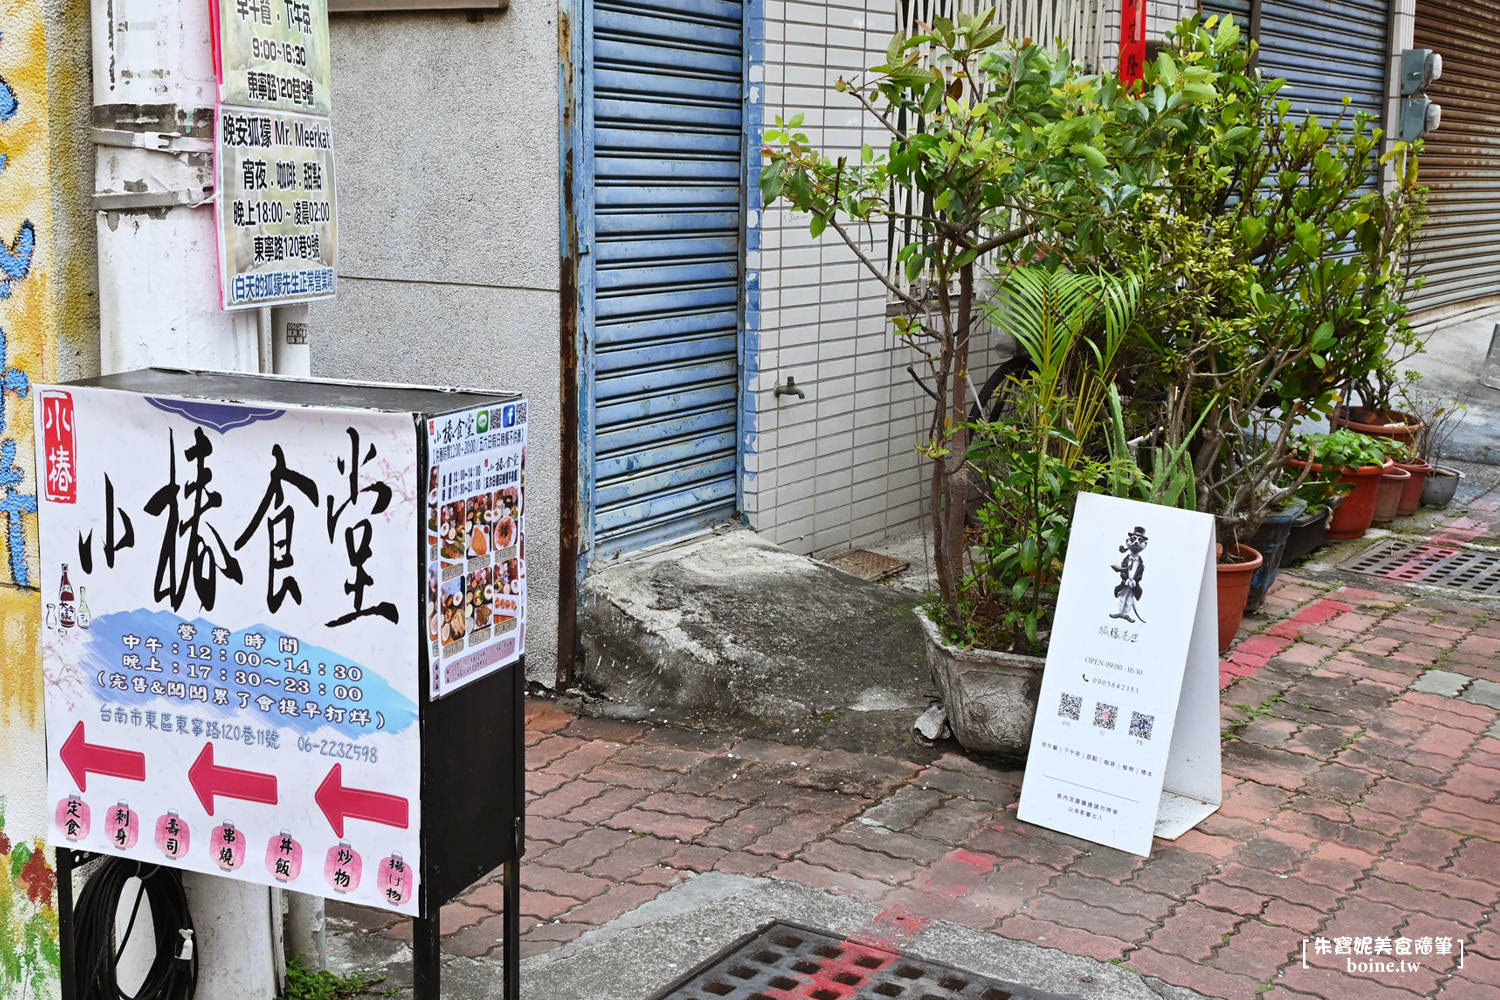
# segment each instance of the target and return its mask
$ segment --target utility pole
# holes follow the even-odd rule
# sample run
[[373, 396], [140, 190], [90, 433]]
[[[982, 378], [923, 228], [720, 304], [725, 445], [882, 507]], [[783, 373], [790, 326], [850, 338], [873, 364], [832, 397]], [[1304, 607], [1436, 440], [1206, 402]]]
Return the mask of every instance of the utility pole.
[[[216, 264], [217, 235], [213, 205], [213, 135], [217, 88], [211, 50], [210, 5], [202, 0], [91, 0], [100, 321], [100, 363], [104, 374], [154, 365], [244, 371], [262, 370], [258, 311], [229, 312], [220, 309]], [[277, 996], [280, 963], [280, 901], [269, 888], [185, 871], [184, 881], [193, 912], [200, 962], [199, 1000], [241, 1000]]]

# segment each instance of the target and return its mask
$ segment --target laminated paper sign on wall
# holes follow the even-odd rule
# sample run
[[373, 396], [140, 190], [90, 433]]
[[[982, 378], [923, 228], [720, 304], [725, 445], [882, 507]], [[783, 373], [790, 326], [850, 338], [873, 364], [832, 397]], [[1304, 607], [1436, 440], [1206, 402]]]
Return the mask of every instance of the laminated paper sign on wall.
[[220, 88], [215, 143], [221, 305], [230, 310], [331, 298], [337, 290], [337, 191], [331, 121], [331, 76], [327, 0], [214, 0], [212, 21], [215, 65]]

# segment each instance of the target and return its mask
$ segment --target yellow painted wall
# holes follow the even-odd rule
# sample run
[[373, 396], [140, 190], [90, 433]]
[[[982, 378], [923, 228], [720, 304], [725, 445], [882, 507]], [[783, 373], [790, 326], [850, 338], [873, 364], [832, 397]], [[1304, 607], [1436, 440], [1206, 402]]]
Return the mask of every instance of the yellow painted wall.
[[[0, 0], [0, 205], [0, 779], [0, 916], [0, 998], [51, 998], [59, 993], [55, 878], [41, 840], [45, 827], [45, 798], [39, 785], [44, 755], [40, 668], [36, 645], [41, 623], [37, 577], [36, 488], [33, 453], [31, 386], [56, 378], [58, 351], [53, 203], [57, 193], [52, 168], [52, 96], [45, 15], [42, 0]], [[74, 260], [69, 267], [93, 266]]]

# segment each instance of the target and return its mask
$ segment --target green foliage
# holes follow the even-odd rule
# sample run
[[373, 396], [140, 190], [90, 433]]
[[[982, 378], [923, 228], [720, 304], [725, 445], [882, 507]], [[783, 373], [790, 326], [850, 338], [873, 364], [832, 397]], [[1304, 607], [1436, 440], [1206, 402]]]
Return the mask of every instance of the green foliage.
[[1405, 455], [1408, 449], [1402, 442], [1361, 434], [1345, 427], [1327, 434], [1316, 433], [1300, 436], [1298, 449], [1306, 460], [1322, 465], [1326, 468], [1357, 468], [1382, 464], [1397, 454]]
[[1110, 495], [1182, 509], [1197, 510], [1194, 470], [1187, 454], [1187, 442], [1180, 443], [1174, 448], [1152, 447], [1146, 468], [1140, 465], [1128, 438], [1118, 386], [1111, 384], [1108, 391], [1109, 421], [1106, 427], [1107, 446], [1111, 460], [1123, 471], [1114, 481], [1115, 488]]
[[[976, 424], [968, 453], [982, 498], [970, 540], [971, 572], [965, 577], [962, 590], [964, 606], [957, 618], [957, 630], [966, 643], [997, 649], [1034, 653], [1045, 646], [1076, 498], [1123, 471], [1112, 465], [1074, 454], [1075, 437], [1034, 417], [1034, 398], [1023, 400], [1020, 415]], [[1017, 393], [1035, 393], [1034, 383], [1016, 385]]]
[[[1264, 79], [1249, 68], [1250, 50], [1234, 41], [1237, 28], [1193, 18], [1178, 26], [1167, 49], [1146, 72], [1145, 87], [1152, 99], [1181, 85], [1183, 67], [1195, 67], [1214, 97], [1183, 106], [1174, 138], [1160, 149], [1166, 182], [1150, 189], [1132, 212], [1110, 218], [1109, 255], [1119, 265], [1151, 276], [1142, 310], [1146, 332], [1129, 343], [1121, 367], [1132, 376], [1125, 417], [1134, 425], [1152, 429], [1169, 450], [1190, 444], [1199, 508], [1214, 513], [1229, 531], [1245, 535], [1291, 495], [1278, 472], [1293, 455], [1294, 428], [1305, 415], [1330, 412], [1352, 384], [1367, 398], [1388, 395], [1397, 360], [1418, 347], [1400, 299], [1408, 284], [1399, 264], [1422, 214], [1423, 192], [1416, 186], [1415, 149], [1399, 142], [1377, 159], [1382, 136], [1369, 115], [1345, 113], [1332, 122], [1295, 115], [1279, 92], [1285, 81]], [[1387, 194], [1365, 189], [1382, 163], [1390, 165], [1397, 181]]]
[[372, 988], [384, 981], [386, 977], [383, 973], [373, 978], [367, 978], [359, 973], [339, 974], [326, 970], [315, 970], [308, 967], [299, 955], [288, 962], [286, 995], [277, 1000], [343, 1000], [360, 995], [397, 996], [400, 990], [392, 989], [375, 992]]
[[[1230, 535], [1245, 536], [1307, 484], [1282, 472], [1299, 447], [1295, 430], [1306, 416], [1328, 413], [1353, 392], [1381, 407], [1399, 384], [1397, 364], [1421, 346], [1405, 321], [1403, 259], [1424, 210], [1413, 144], [1383, 145], [1372, 116], [1345, 110], [1333, 121], [1293, 114], [1282, 80], [1265, 78], [1252, 64], [1254, 49], [1233, 19], [1193, 17], [1179, 25], [1137, 86], [1085, 72], [1068, 55], [1007, 38], [992, 9], [891, 39], [883, 64], [836, 85], [886, 129], [888, 142], [839, 156], [814, 149], [799, 114], [765, 132], [762, 196], [808, 214], [814, 237], [830, 231], [847, 243], [902, 307], [893, 332], [916, 351], [933, 414], [919, 451], [933, 462], [934, 553], [946, 619], [971, 639], [1034, 646], [1044, 634], [1075, 495], [1089, 489], [1208, 511]], [[1013, 335], [1035, 372], [1004, 388], [1015, 404], [1008, 416], [975, 424], [967, 420], [969, 343], [981, 318]], [[897, 222], [895, 255], [907, 283], [930, 282], [936, 301], [921, 297], [866, 255], [853, 229]], [[1395, 178], [1384, 194], [1370, 184], [1382, 168]], [[909, 214], [897, 209], [897, 190], [915, 192]], [[986, 303], [976, 269], [993, 274]], [[964, 527], [972, 483], [980, 504]]]
[[1304, 513], [1316, 514], [1331, 506], [1338, 500], [1348, 495], [1354, 488], [1354, 484], [1342, 482], [1335, 470], [1322, 475], [1307, 475], [1300, 484], [1294, 483], [1294, 498], [1305, 503]]

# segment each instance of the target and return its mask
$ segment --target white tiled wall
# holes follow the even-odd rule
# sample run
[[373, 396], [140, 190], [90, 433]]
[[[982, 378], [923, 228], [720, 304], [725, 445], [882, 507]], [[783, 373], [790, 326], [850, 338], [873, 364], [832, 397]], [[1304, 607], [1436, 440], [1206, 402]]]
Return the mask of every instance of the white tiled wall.
[[[873, 543], [893, 533], [918, 529], [927, 520], [927, 463], [913, 450], [929, 426], [930, 402], [905, 371], [919, 357], [894, 337], [885, 314], [887, 294], [831, 229], [815, 242], [807, 235], [807, 220], [777, 204], [762, 214], [760, 253], [748, 265], [760, 275], [759, 373], [751, 383], [757, 427], [748, 443], [742, 503], [751, 524], [771, 540], [803, 553], [831, 554]], [[835, 82], [884, 61], [885, 48], [897, 25], [897, 0], [828, 0], [824, 2], [765, 1], [764, 120], [804, 113], [804, 130], [817, 149], [856, 156], [864, 142], [883, 150], [890, 136], [847, 95], [835, 92]], [[984, 345], [972, 352], [971, 369], [978, 384], [1009, 351]], [[886, 231], [862, 232], [866, 254], [880, 263], [886, 258]], [[790, 375], [808, 398], [772, 393]], [[1118, 37], [1118, 0], [1114, 1], [1114, 37]]]
[[[750, 388], [755, 393], [757, 429], [746, 463], [743, 503], [752, 525], [772, 540], [800, 552], [837, 552], [883, 537], [887, 532], [915, 523], [924, 509], [920, 458], [915, 452], [919, 391], [904, 370], [912, 354], [890, 334], [884, 289], [831, 230], [815, 241], [807, 233], [808, 217], [791, 214], [778, 202], [761, 219], [759, 375]], [[889, 138], [849, 97], [834, 91], [839, 76], [853, 77], [883, 60], [886, 43], [896, 27], [895, 0], [831, 0], [825, 3], [766, 0], [765, 122], [803, 112], [804, 130], [818, 149], [857, 156], [865, 141], [882, 148]], [[885, 231], [863, 232], [865, 250], [875, 261], [885, 261]], [[808, 398], [771, 393], [790, 375]]]

